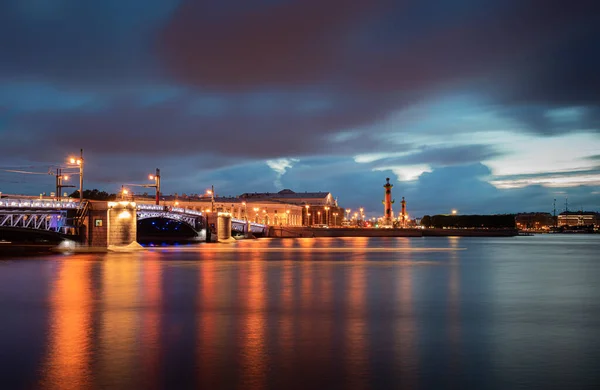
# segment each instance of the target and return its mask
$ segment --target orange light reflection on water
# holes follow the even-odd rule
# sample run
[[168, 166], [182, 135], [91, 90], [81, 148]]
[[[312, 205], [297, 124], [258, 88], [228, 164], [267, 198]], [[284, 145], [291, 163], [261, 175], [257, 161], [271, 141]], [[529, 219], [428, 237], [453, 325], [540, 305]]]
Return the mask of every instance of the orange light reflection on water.
[[53, 289], [50, 301], [50, 315], [51, 319], [49, 349], [44, 364], [42, 380], [43, 387], [51, 389], [70, 389], [83, 388], [91, 375], [90, 360], [91, 356], [91, 324], [92, 297], [89, 284], [91, 266], [91, 262], [70, 259], [61, 262], [58, 276]]
[[240, 274], [240, 278], [247, 278], [247, 280], [240, 280], [240, 287], [246, 284], [247, 288], [240, 288], [240, 293], [245, 293], [245, 296], [237, 296], [241, 301], [245, 303], [244, 314], [240, 317], [244, 322], [241, 327], [242, 359], [240, 389], [260, 389], [265, 387], [267, 360], [265, 334], [266, 318], [265, 320], [266, 296], [265, 275], [266, 265], [261, 255], [257, 255], [253, 260], [242, 265], [243, 270]]

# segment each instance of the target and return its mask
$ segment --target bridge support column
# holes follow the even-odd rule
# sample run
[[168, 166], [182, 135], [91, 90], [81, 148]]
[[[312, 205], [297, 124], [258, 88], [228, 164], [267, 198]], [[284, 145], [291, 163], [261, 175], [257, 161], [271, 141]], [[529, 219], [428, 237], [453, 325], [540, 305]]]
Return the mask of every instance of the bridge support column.
[[133, 202], [108, 202], [108, 209], [107, 214], [108, 226], [107, 243], [108, 247], [124, 247], [136, 242], [137, 228], [137, 215], [136, 204]]
[[256, 238], [253, 234], [251, 230], [251, 222], [249, 221], [247, 221], [245, 225], [245, 238], [247, 239], [251, 239]]
[[231, 236], [231, 230], [232, 226], [231, 215], [228, 213], [219, 213], [218, 216], [217, 228], [218, 236], [218, 241], [222, 242], [235, 241]]

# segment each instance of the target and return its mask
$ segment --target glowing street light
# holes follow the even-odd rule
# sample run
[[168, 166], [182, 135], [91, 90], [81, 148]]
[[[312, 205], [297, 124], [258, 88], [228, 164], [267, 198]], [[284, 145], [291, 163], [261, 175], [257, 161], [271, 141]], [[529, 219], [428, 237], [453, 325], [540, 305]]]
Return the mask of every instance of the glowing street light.
[[306, 206], [305, 204], [306, 212], [306, 217], [307, 215], [306, 222], [306, 226], [310, 226], [310, 218], [309, 220], [310, 215], [309, 210], [310, 206], [307, 204]]
[[324, 208], [325, 212], [325, 224], [329, 224], [328, 216], [328, 212], [330, 208], [329, 206], [325, 206]]
[[345, 209], [346, 215], [347, 213], [346, 219], [349, 220], [350, 218], [351, 209], [349, 208], [347, 209]]
[[159, 205], [160, 195], [160, 171], [157, 167], [155, 175], [149, 174], [148, 177], [149, 180], [153, 180], [156, 182], [153, 184], [145, 185], [142, 187], [154, 187], [156, 191], [155, 202], [156, 205]]
[[206, 191], [206, 194], [211, 196], [211, 212], [214, 212], [214, 185], [211, 185], [211, 189]]
[[452, 215], [456, 215], [457, 214], [457, 210], [455, 209], [454, 209], [451, 211]]
[[83, 149], [81, 149], [80, 152], [80, 157], [78, 158], [74, 157], [70, 157], [68, 162], [72, 165], [77, 165], [79, 168], [79, 174], [80, 178], [79, 182], [80, 207], [81, 207], [83, 200], [83, 178], [84, 168]]

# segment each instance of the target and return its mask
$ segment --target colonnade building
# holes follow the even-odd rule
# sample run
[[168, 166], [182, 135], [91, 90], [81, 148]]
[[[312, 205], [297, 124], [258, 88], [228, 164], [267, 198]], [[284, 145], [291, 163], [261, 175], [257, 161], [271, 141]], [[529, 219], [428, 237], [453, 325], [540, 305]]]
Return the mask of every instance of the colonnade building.
[[[329, 192], [312, 192], [296, 193], [287, 189], [276, 193], [246, 193], [236, 197], [225, 197], [206, 195], [207, 194], [188, 196], [166, 195], [161, 197], [160, 204], [169, 207], [180, 207], [210, 213], [226, 212], [231, 214], [233, 218], [276, 226], [300, 226], [323, 225], [340, 226], [343, 219], [343, 209], [338, 207], [337, 202]], [[135, 196], [135, 202], [153, 204], [155, 200], [151, 197]]]

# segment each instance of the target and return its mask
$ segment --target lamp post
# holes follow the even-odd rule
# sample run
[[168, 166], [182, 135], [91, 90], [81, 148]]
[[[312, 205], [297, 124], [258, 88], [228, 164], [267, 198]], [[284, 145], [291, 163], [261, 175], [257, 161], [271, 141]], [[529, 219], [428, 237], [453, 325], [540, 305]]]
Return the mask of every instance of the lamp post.
[[247, 220], [247, 205], [245, 201], [243, 202], [242, 203], [242, 204], [244, 208], [244, 216], [243, 218], [246, 222]]
[[286, 225], [289, 226], [290, 224], [290, 220], [289, 222], [290, 216], [290, 211], [288, 208], [286, 211]]
[[62, 188], [71, 187], [76, 187], [73, 185], [63, 185], [63, 180], [66, 180], [65, 181], [69, 179], [69, 175], [63, 175], [62, 173], [62, 169], [57, 169], [56, 174], [56, 192], [57, 200], [61, 202], [61, 198]]
[[255, 213], [255, 221], [257, 224], [258, 220], [258, 213], [259, 209], [258, 207], [254, 207], [253, 209]]
[[330, 208], [329, 206], [325, 206], [324, 208], [325, 212], [325, 224], [328, 225], [329, 225], [329, 223], [328, 212]]
[[122, 200], [126, 200], [125, 198], [128, 193], [128, 191], [122, 184], [121, 194], [121, 198]]
[[346, 220], [349, 221], [350, 221], [350, 217], [351, 209], [347, 208], [349, 209], [345, 209], [346, 215]]
[[306, 226], [310, 226], [309, 215], [310, 217], [309, 210], [310, 206], [307, 204], [306, 206], [305, 204], [306, 212]]
[[334, 226], [337, 226], [337, 217], [338, 213], [336, 212], [333, 213], [334, 219]]
[[318, 216], [318, 220], [317, 220], [318, 222], [316, 223], [321, 224], [322, 220], [321, 222], [321, 212], [319, 211], [317, 212]]
[[159, 206], [160, 196], [160, 171], [157, 167], [155, 175], [150, 174], [149, 177], [148, 175], [149, 180], [154, 180], [156, 184], [150, 185], [144, 185], [144, 187], [154, 187], [156, 190], [155, 204]]
[[73, 165], [77, 165], [79, 168], [79, 188], [80, 208], [83, 201], [83, 180], [84, 166], [83, 149], [81, 149], [80, 152], [80, 157], [78, 158], [72, 157], [69, 159], [69, 163]]
[[211, 190], [207, 190], [207, 194], [211, 195], [211, 212], [214, 212], [214, 185], [211, 185]]

